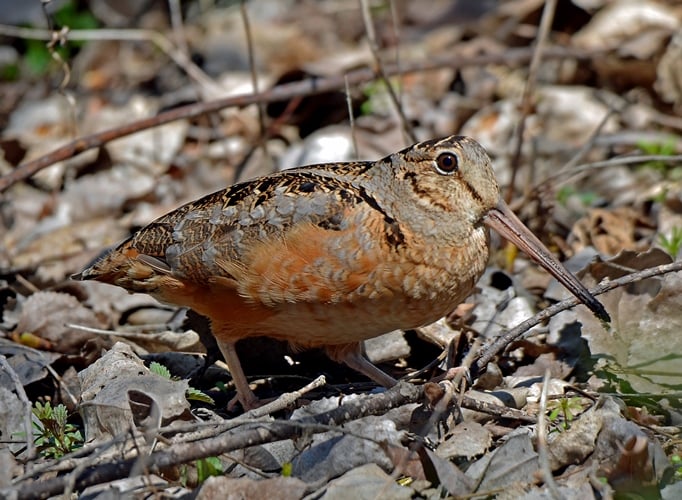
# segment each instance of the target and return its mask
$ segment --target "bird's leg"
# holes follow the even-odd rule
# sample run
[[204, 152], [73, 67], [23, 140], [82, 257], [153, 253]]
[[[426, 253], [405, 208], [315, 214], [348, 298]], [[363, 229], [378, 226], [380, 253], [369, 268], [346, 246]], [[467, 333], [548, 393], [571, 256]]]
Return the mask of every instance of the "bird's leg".
[[[218, 346], [223, 355], [235, 385], [237, 393], [237, 399], [241, 404], [245, 411], [258, 407], [260, 405], [260, 401], [250, 388], [236, 351], [234, 341], [222, 341], [217, 339]], [[234, 406], [235, 402], [233, 399], [228, 405], [228, 409]]]
[[362, 343], [351, 343], [349, 344], [327, 346], [325, 350], [327, 354], [332, 360], [343, 363], [355, 370], [363, 374], [372, 380], [385, 387], [393, 387], [397, 382], [395, 379], [378, 368], [365, 357], [362, 352]]

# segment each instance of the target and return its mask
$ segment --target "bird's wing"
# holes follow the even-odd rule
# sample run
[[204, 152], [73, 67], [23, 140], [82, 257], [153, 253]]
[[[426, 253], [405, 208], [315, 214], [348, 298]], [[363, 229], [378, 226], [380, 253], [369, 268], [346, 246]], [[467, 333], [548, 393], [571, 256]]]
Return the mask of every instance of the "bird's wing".
[[[232, 186], [174, 210], [141, 229], [128, 240], [96, 262], [80, 276], [113, 283], [132, 290], [153, 293], [160, 287], [177, 287], [179, 282], [230, 288], [246, 299], [269, 304], [300, 301], [333, 302], [349, 292], [363, 286], [374, 269], [382, 263], [383, 235], [396, 239], [396, 224], [362, 188], [346, 179], [354, 176], [328, 174], [328, 170], [312, 168], [289, 171]], [[342, 174], [353, 166], [368, 168], [366, 164], [344, 164]], [[374, 240], [378, 234], [380, 239], [378, 247]]]

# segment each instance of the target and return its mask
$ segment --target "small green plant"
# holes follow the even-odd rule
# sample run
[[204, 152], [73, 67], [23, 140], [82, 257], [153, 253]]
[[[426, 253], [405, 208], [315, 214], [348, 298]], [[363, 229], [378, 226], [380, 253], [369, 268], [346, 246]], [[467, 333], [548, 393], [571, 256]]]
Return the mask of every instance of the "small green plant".
[[[98, 27], [99, 23], [92, 13], [87, 10], [82, 10], [76, 1], [72, 1], [65, 4], [52, 15], [53, 29], [57, 31], [67, 26], [70, 30], [87, 29], [94, 29]], [[53, 59], [47, 44], [44, 40], [29, 40], [25, 40], [25, 45], [23, 62], [26, 69], [30, 74], [38, 76], [45, 74], [50, 69]], [[68, 61], [85, 42], [68, 40], [68, 34], [64, 45], [57, 44], [53, 50], [59, 53], [62, 60]], [[18, 69], [4, 76], [17, 78]]]
[[33, 409], [33, 415], [37, 418], [33, 422], [35, 443], [38, 449], [43, 456], [53, 458], [59, 458], [71, 452], [82, 445], [83, 438], [79, 430], [73, 425], [67, 422], [68, 416], [67, 410], [64, 405], [60, 404], [55, 407], [51, 406], [50, 401], [43, 404], [36, 402]]
[[[26, 48], [24, 56], [24, 64], [26, 68], [31, 75], [41, 75], [47, 72], [52, 59], [45, 42], [40, 40], [26, 40], [25, 44]], [[56, 49], [61, 53], [64, 52], [61, 48]]]
[[573, 397], [571, 398], [563, 398], [551, 401], [548, 403], [548, 407], [551, 411], [548, 417], [550, 422], [556, 424], [560, 431], [568, 429], [570, 424], [577, 414], [582, 411], [582, 402], [580, 397]]
[[676, 454], [670, 457], [671, 462], [675, 470], [674, 477], [675, 481], [682, 481], [682, 455]]
[[[193, 400], [203, 402], [214, 405], [215, 401], [209, 396], [203, 392], [199, 390], [189, 386], [186, 392], [186, 396], [188, 400]], [[173, 379], [169, 370], [163, 365], [157, 362], [152, 362], [149, 367], [150, 371], [165, 378], [169, 379]]]
[[[674, 138], [664, 142], [657, 142], [639, 141], [636, 146], [645, 154], [649, 155], [666, 156], [673, 156], [676, 152], [676, 146]], [[643, 164], [643, 168], [651, 168], [665, 173], [670, 168], [664, 161], [650, 161]]]
[[167, 379], [172, 379], [171, 374], [167, 367], [155, 361], [150, 364], [149, 368], [151, 372], [163, 377]]
[[570, 198], [576, 195], [584, 206], [591, 206], [597, 199], [597, 194], [593, 192], [589, 191], [577, 191], [574, 187], [570, 186], [564, 186], [557, 191], [556, 195], [557, 201], [561, 204], [565, 206]]
[[659, 243], [663, 249], [675, 259], [679, 252], [682, 247], [682, 227], [675, 226], [672, 230], [669, 237], [663, 234], [659, 234]]
[[208, 457], [196, 461], [198, 483], [201, 484], [207, 479], [212, 476], [218, 476], [223, 474], [223, 467], [222, 463], [218, 457]]
[[212, 476], [219, 476], [224, 474], [223, 464], [218, 457], [207, 457], [194, 462], [196, 469], [196, 479], [190, 474], [191, 466], [187, 465], [183, 465], [180, 470], [180, 482], [184, 487], [200, 485]]
[[[366, 99], [360, 106], [360, 111], [361, 115], [365, 116], [373, 114], [385, 114], [392, 106], [388, 91], [384, 81], [378, 81], [364, 86], [363, 93]], [[397, 93], [400, 87], [398, 81], [390, 81], [391, 88]]]

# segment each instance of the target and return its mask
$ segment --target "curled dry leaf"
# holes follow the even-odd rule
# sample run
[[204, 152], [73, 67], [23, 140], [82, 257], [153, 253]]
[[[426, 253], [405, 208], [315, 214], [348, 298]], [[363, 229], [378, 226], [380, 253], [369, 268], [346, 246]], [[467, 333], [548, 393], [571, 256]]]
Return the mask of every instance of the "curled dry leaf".
[[[459, 331], [452, 328], [446, 318], [442, 318], [437, 321], [428, 325], [415, 329], [419, 337], [442, 348], [447, 347], [460, 333]], [[467, 304], [469, 311], [473, 308], [473, 304]], [[463, 311], [462, 305], [458, 306], [458, 311]]]
[[18, 324], [14, 331], [15, 336], [31, 334], [43, 340], [47, 349], [66, 354], [75, 354], [79, 352], [85, 343], [92, 339], [100, 339], [97, 335], [66, 326], [68, 323], [97, 328], [104, 327], [92, 311], [80, 304], [74, 296], [62, 292], [41, 291], [35, 293], [25, 300], [21, 306], [21, 313]]
[[482, 455], [488, 450], [492, 443], [492, 437], [491, 432], [477, 422], [472, 421], [458, 424], [438, 447], [436, 451], [439, 456], [448, 459], [455, 457], [463, 457], [467, 459]]
[[[0, 386], [0, 435], [5, 436], [19, 436], [26, 431], [25, 419], [30, 412], [30, 404], [26, 401], [21, 399], [12, 388], [11, 384]], [[3, 447], [15, 454], [20, 454], [22, 449], [26, 447], [25, 439], [17, 439], [16, 442], [3, 443]], [[6, 484], [10, 484], [11, 476], [7, 478], [3, 477], [4, 473], [0, 470], [0, 486]], [[0, 454], [4, 453], [3, 449]]]
[[[356, 467], [370, 463], [377, 464], [387, 472], [397, 466], [408, 451], [403, 444], [405, 433], [402, 429], [405, 422], [409, 420], [413, 405], [406, 405], [389, 411], [382, 416], [368, 416], [345, 423], [339, 432], [331, 431], [314, 435], [310, 438], [304, 437], [296, 441], [296, 446], [300, 449], [305, 446], [304, 451], [292, 457], [293, 475], [308, 482], [337, 477]], [[315, 415], [339, 406], [339, 398], [334, 397], [317, 400], [293, 412], [292, 417], [293, 421]], [[343, 397], [343, 402], [351, 401], [361, 397], [354, 393]]]
[[315, 436], [313, 445], [308, 448], [293, 460], [293, 474], [308, 482], [331, 479], [365, 464], [377, 464], [385, 470], [390, 471], [397, 465], [392, 460], [392, 456], [387, 453], [387, 447], [400, 448], [403, 432], [397, 430], [394, 422], [384, 417], [369, 416], [343, 425], [350, 434], [327, 433]]
[[[47, 367], [62, 356], [56, 353], [52, 353], [35, 349], [0, 337], [0, 354], [6, 358], [9, 365], [16, 374], [22, 385], [27, 385], [42, 379], [46, 377], [48, 373]], [[12, 382], [12, 378], [4, 371], [0, 373], [0, 386], [9, 387]]]
[[95, 248], [100, 249], [110, 245], [123, 238], [125, 234], [124, 229], [108, 216], [107, 218], [88, 220], [52, 228], [44, 227], [45, 232], [33, 232], [27, 235], [10, 249], [10, 258], [9, 267], [16, 269], [33, 269], [38, 268], [38, 275], [43, 282], [55, 282], [60, 281], [83, 265], [84, 250]]
[[481, 336], [488, 339], [493, 338], [531, 317], [534, 313], [531, 296], [521, 287], [519, 282], [503, 271], [489, 266], [477, 284], [477, 292], [475, 296], [476, 307], [473, 311], [473, 318], [469, 326], [475, 331], [480, 332]]
[[[595, 444], [593, 458], [599, 463], [600, 469], [599, 474], [610, 478], [610, 484], [617, 492], [634, 492], [670, 478], [672, 473], [672, 468], [660, 443], [655, 439], [651, 438], [649, 431], [645, 431], [634, 423], [624, 418], [621, 414], [621, 408], [616, 399], [608, 398], [602, 401], [603, 404], [595, 408], [603, 422], [602, 429]], [[651, 491], [639, 498], [658, 498], [658, 491], [656, 486], [656, 494], [652, 495]]]
[[[595, 443], [600, 432], [604, 424], [602, 414], [604, 410], [594, 408], [582, 414], [579, 419], [575, 420], [567, 430], [563, 432], [550, 434], [548, 447], [550, 466], [553, 471], [574, 463], [582, 463], [583, 460], [594, 452]], [[609, 411], [615, 411], [611, 406]]]
[[455, 497], [467, 496], [472, 492], [475, 486], [475, 482], [464, 474], [452, 461], [442, 457], [439, 453], [429, 450], [426, 446], [418, 452], [424, 464], [425, 471], [433, 471], [436, 477], [429, 477], [434, 484], [440, 484], [447, 492]]
[[294, 166], [339, 161], [350, 161], [354, 159], [352, 136], [350, 127], [339, 126], [329, 126], [313, 133], [302, 142], [287, 149], [280, 159], [278, 165], [279, 171]]
[[[18, 139], [21, 145], [27, 149], [25, 160], [32, 160], [50, 152], [56, 148], [73, 139], [76, 134], [77, 125], [72, 118], [73, 114], [78, 112], [77, 106], [72, 105], [64, 95], [56, 93], [42, 100], [26, 99], [14, 110], [9, 118], [9, 123], [3, 132], [4, 136]], [[80, 155], [75, 156], [67, 160], [55, 163], [37, 173], [34, 178], [39, 185], [50, 190], [58, 189], [62, 184], [67, 167], [78, 167], [92, 161], [97, 157], [97, 150], [89, 150]]]
[[[600, 124], [611, 108], [605, 103], [618, 97], [605, 91], [598, 97], [592, 88], [584, 86], [542, 85], [537, 88], [534, 96], [535, 106], [532, 113], [526, 119], [526, 135], [524, 143], [524, 152], [541, 158], [546, 156], [550, 161], [537, 162], [535, 175], [540, 178], [555, 173], [557, 164], [557, 151], [568, 151], [572, 154], [575, 147], [589, 141], [591, 134], [600, 126], [603, 133], [613, 132], [617, 130], [617, 119], [609, 118], [605, 124]], [[497, 101], [478, 110], [462, 127], [462, 134], [474, 137], [495, 157], [496, 173], [501, 184], [509, 183], [510, 170], [504, 163], [521, 114], [518, 108], [518, 97], [514, 96], [504, 100]], [[536, 148], [531, 151], [532, 137]]]
[[[179, 120], [129, 135], [107, 144], [107, 149], [113, 160], [124, 164], [131, 164], [158, 173], [166, 170], [169, 163], [173, 160], [185, 141], [188, 124], [185, 120]], [[123, 106], [104, 106], [98, 113], [85, 116], [90, 120], [83, 125], [84, 129], [93, 132], [97, 132], [129, 123], [137, 119], [145, 118], [159, 111], [159, 102], [155, 99], [148, 98], [140, 95], [135, 95]]]
[[[636, 486], [646, 485], [661, 479], [668, 467], [662, 447], [654, 440], [649, 439], [639, 427], [623, 418], [617, 400], [613, 398], [605, 398], [572, 422], [563, 432], [550, 432], [547, 447], [551, 470], [563, 469], [568, 466], [576, 466], [571, 475], [584, 476], [582, 482], [586, 481], [590, 468], [599, 467], [599, 476], [608, 476], [610, 485], [622, 492], [633, 492]], [[571, 499], [576, 495], [569, 495]]]
[[106, 354], [79, 374], [82, 390], [81, 398], [84, 404], [80, 407], [85, 427], [86, 441], [98, 441], [114, 437], [135, 427], [136, 421], [148, 424], [148, 416], [158, 412], [157, 422], [163, 426], [179, 419], [185, 419], [189, 411], [189, 404], [185, 397], [188, 386], [187, 381], [174, 381], [151, 372], [144, 365], [141, 359], [136, 356], [128, 345], [118, 342]]
[[406, 340], [402, 331], [397, 330], [365, 341], [365, 352], [369, 360], [373, 363], [381, 363], [396, 360], [403, 357], [408, 357], [410, 354], [410, 346]]
[[657, 67], [657, 79], [654, 87], [658, 92], [664, 101], [673, 103], [678, 106], [682, 104], [682, 32], [678, 31], [672, 38], [669, 43], [664, 54], [661, 58]]
[[587, 49], [606, 49], [616, 51], [594, 60], [594, 69], [602, 80], [611, 81], [621, 88], [626, 89], [635, 86], [651, 88], [655, 82], [657, 69], [656, 61], [665, 49], [667, 41], [680, 26], [679, 10], [659, 2], [646, 0], [612, 2], [593, 17], [589, 24], [574, 36], [575, 45]]
[[577, 252], [593, 244], [598, 252], [604, 255], [614, 255], [622, 250], [633, 250], [642, 249], [646, 236], [651, 236], [653, 229], [652, 222], [636, 210], [627, 206], [606, 209], [596, 208], [590, 210], [588, 215], [577, 221], [574, 226], [568, 242]]
[[[656, 47], [652, 45], [643, 43], [636, 44], [632, 43], [634, 38], [639, 38], [641, 43], [647, 40], [647, 35], [653, 32], [661, 32], [669, 34], [680, 27], [679, 10], [677, 13], [672, 7], [650, 0], [630, 0], [611, 2], [596, 14], [587, 25], [574, 36], [574, 42], [579, 46], [592, 49], [603, 48], [618, 48], [622, 51], [629, 49], [633, 50], [639, 45], [637, 56], [644, 58], [651, 57]], [[649, 53], [641, 53], [643, 44], [649, 49]], [[635, 55], [631, 51], [628, 55]]]
[[164, 331], [139, 333], [119, 332], [119, 336], [133, 343], [138, 347], [150, 352], [173, 352], [177, 351], [182, 352], [201, 352], [202, 348], [199, 335], [194, 330], [187, 330], [179, 332], [168, 330], [162, 330]]

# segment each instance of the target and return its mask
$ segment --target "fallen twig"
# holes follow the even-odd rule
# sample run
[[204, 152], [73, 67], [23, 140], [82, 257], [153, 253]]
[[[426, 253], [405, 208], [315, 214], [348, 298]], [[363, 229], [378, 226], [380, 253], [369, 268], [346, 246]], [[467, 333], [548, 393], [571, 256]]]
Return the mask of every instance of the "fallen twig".
[[[134, 467], [149, 473], [157, 473], [168, 467], [260, 444], [297, 437], [304, 433], [311, 434], [330, 431], [330, 426], [338, 425], [367, 415], [382, 414], [392, 408], [418, 401], [422, 394], [422, 388], [401, 383], [386, 392], [361, 398], [344, 404], [328, 412], [298, 420], [281, 420], [246, 424], [211, 438], [189, 443], [179, 443], [168, 449], [152, 453], [146, 456], [122, 460], [94, 467], [75, 478], [74, 483], [76, 489], [81, 490], [86, 487], [107, 482], [128, 476]], [[18, 500], [47, 498], [63, 491], [67, 484], [67, 476], [23, 482], [12, 489], [0, 489], [0, 498], [9, 495]]]
[[[505, 334], [498, 337], [479, 352], [478, 358], [473, 367], [475, 371], [482, 371], [489, 362], [513, 342], [524, 335], [528, 330], [562, 311], [575, 307], [581, 302], [573, 296], [541, 311], [537, 314], [513, 328]], [[596, 296], [631, 283], [643, 280], [648, 278], [682, 270], [682, 260], [642, 270], [599, 285], [590, 290], [591, 294]]]

